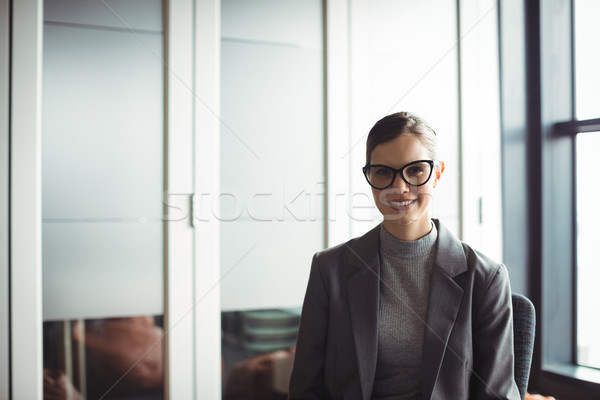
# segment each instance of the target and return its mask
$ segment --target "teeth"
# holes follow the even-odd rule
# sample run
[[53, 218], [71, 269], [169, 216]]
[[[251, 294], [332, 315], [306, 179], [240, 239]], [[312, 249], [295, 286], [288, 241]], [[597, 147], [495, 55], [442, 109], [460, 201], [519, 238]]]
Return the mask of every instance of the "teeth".
[[406, 206], [412, 203], [413, 201], [414, 200], [410, 200], [406, 201], [399, 202], [393, 201], [388, 201], [389, 204], [393, 206], [401, 207], [402, 206]]

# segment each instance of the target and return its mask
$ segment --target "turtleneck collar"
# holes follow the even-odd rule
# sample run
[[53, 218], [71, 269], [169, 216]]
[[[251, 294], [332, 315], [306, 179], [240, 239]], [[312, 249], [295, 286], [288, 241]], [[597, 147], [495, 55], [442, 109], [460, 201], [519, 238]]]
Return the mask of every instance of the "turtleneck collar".
[[431, 232], [419, 239], [414, 241], [404, 241], [396, 238], [387, 231], [381, 223], [380, 230], [380, 250], [386, 255], [393, 257], [407, 259], [422, 257], [428, 255], [432, 250], [437, 238], [437, 230], [435, 225], [432, 221], [432, 227]]

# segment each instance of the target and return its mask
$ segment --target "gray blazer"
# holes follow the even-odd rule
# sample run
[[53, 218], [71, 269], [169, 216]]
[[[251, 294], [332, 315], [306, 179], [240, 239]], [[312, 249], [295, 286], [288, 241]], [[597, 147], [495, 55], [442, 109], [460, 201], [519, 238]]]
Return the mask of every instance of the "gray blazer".
[[[505, 266], [494, 262], [458, 240], [439, 221], [434, 220], [438, 230], [437, 255], [431, 278], [428, 310], [422, 356], [422, 399], [521, 399], [514, 379], [514, 360], [511, 294], [508, 276]], [[363, 236], [316, 254], [313, 260], [302, 313], [293, 370], [290, 383], [289, 399], [370, 399], [377, 361], [379, 295], [380, 291], [379, 270], [379, 225]]]

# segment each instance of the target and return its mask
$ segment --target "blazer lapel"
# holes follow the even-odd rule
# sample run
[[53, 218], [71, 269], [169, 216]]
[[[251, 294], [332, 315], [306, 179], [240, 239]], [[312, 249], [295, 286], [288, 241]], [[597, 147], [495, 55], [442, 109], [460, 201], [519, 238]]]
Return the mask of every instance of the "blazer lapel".
[[379, 298], [380, 285], [379, 276], [379, 225], [361, 238], [348, 244], [349, 256], [348, 263], [357, 269], [357, 272], [350, 276], [347, 282], [348, 299], [352, 324], [358, 367], [363, 399], [369, 399], [371, 395], [377, 360], [378, 328]]
[[435, 266], [432, 271], [427, 318], [423, 345], [422, 368], [422, 377], [423, 399], [430, 399], [441, 365], [446, 350], [449, 337], [452, 330], [463, 299], [464, 290], [453, 278], [467, 271], [466, 259], [461, 243], [444, 227], [438, 221], [434, 220], [438, 229], [438, 246]]

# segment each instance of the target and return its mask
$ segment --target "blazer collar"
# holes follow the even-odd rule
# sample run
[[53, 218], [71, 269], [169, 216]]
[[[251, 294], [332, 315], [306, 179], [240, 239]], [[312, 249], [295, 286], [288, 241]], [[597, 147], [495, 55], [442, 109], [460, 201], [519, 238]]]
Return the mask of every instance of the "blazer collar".
[[[437, 219], [432, 219], [438, 230], [436, 265], [439, 268], [450, 277], [454, 277], [467, 271], [467, 265], [463, 247], [460, 241]], [[348, 258], [349, 264], [360, 269], [366, 268], [377, 272], [377, 277], [379, 274], [379, 231], [381, 228], [381, 223], [361, 237], [350, 241], [345, 244], [349, 251]]]
[[348, 264], [356, 268], [347, 281], [348, 299], [359, 375], [363, 399], [370, 399], [374, 380], [377, 361], [378, 325], [380, 281], [379, 276], [380, 271], [379, 254], [379, 234], [380, 224], [360, 238], [351, 241], [346, 244], [348, 251]]
[[454, 277], [468, 271], [467, 262], [462, 243], [442, 224], [437, 219], [433, 219], [434, 224], [435, 223], [438, 230], [438, 244], [436, 260], [436, 266], [446, 273], [450, 277]]
[[360, 269], [367, 268], [374, 268], [379, 269], [379, 233], [381, 228], [381, 224], [379, 224], [361, 237], [351, 240], [344, 245], [349, 249], [348, 256], [348, 263], [351, 265]]
[[468, 270], [467, 262], [462, 243], [451, 234], [438, 220], [434, 220], [438, 229], [438, 246], [435, 264], [431, 274], [428, 310], [423, 344], [422, 363], [422, 399], [431, 399], [444, 355], [447, 350], [447, 344], [463, 300], [464, 289], [453, 279]]
[[[434, 219], [438, 232], [436, 261], [432, 271], [426, 329], [424, 338], [422, 364], [423, 398], [428, 399], [432, 394], [448, 340], [462, 302], [464, 290], [452, 279], [468, 270], [462, 243], [436, 219]], [[356, 268], [347, 281], [348, 298], [363, 399], [369, 399], [371, 395], [377, 361], [378, 323], [380, 291], [379, 230], [382, 226], [378, 225], [364, 235], [345, 244], [348, 250], [348, 264]]]

